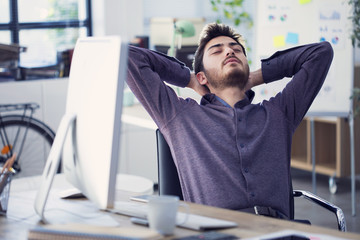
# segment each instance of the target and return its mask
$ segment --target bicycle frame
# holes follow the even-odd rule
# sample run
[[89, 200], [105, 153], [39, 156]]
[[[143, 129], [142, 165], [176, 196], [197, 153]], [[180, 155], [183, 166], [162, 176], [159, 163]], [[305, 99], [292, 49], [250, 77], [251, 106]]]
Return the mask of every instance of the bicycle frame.
[[[21, 155], [25, 140], [27, 135], [28, 129], [31, 119], [33, 119], [33, 115], [36, 109], [39, 108], [39, 105], [35, 103], [27, 103], [23, 104], [14, 104], [0, 105], [0, 136], [2, 142], [4, 147], [0, 150], [3, 155], [7, 155], [5, 160], [4, 157], [0, 156], [0, 163], [3, 163], [9, 158], [13, 155], [13, 150], [16, 146], [16, 144], [20, 144], [19, 152], [17, 154], [17, 158], [14, 165], [16, 166], [17, 162], [18, 162], [17, 159], [19, 159]], [[26, 121], [25, 120], [25, 116], [27, 116], [29, 120], [23, 137], [20, 143], [18, 143], [19, 134], [20, 130], [20, 126], [17, 130], [17, 131], [13, 145], [10, 143], [5, 129], [3, 121], [3, 117], [1, 114], [2, 112], [6, 112], [19, 111], [19, 110], [23, 110], [22, 116], [22, 120]]]

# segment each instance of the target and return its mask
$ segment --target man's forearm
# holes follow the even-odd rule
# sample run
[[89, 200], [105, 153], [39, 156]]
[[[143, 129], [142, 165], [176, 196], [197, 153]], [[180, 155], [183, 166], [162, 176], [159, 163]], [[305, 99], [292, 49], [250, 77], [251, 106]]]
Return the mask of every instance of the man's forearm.
[[[161, 80], [177, 86], [184, 87], [188, 85], [190, 71], [185, 65], [174, 58], [165, 55], [158, 52], [153, 51], [145, 49], [129, 46], [129, 64], [132, 71], [136, 71], [136, 69], [140, 72], [149, 67], [153, 72], [157, 74]], [[144, 76], [146, 80], [148, 76]]]
[[262, 66], [261, 66], [263, 74], [264, 82], [267, 83], [282, 79], [285, 77], [292, 77], [302, 69], [307, 69], [307, 74], [308, 76], [303, 79], [316, 80], [322, 79], [317, 75], [321, 75], [323, 72], [327, 72], [332, 60], [333, 56], [333, 52], [330, 44], [326, 42], [310, 44], [300, 46], [277, 52], [270, 57], [262, 60]]
[[175, 109], [183, 107], [182, 106], [181, 102], [173, 89], [166, 85], [164, 82], [173, 83], [177, 83], [177, 86], [185, 86], [188, 84], [190, 76], [190, 71], [180, 63], [167, 57], [150, 50], [137, 48], [130, 46], [129, 51], [127, 83], [132, 91], [159, 127], [165, 124], [170, 119], [172, 119], [177, 112]]
[[262, 60], [262, 68], [264, 83], [270, 83], [286, 77], [292, 77], [291, 81], [289, 81], [281, 92], [273, 98], [272, 102], [278, 106], [286, 115], [288, 120], [293, 123], [294, 130], [298, 126], [305, 115], [322, 86], [328, 72], [333, 56], [333, 50], [329, 42], [322, 42], [320, 43], [309, 44], [277, 52], [269, 58]]

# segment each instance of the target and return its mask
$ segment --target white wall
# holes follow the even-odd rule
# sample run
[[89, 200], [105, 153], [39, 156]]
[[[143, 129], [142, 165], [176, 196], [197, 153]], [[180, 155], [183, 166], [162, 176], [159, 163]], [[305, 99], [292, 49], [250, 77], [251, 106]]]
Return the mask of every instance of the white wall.
[[[93, 0], [92, 4], [93, 20], [93, 31], [95, 36], [112, 35], [119, 35], [126, 36], [129, 40], [138, 35], [150, 35], [150, 19], [153, 17], [172, 17], [176, 18], [193, 17], [204, 17], [207, 22], [214, 22], [218, 15], [212, 11], [211, 8], [210, 0]], [[249, 53], [249, 58], [252, 59], [255, 51], [254, 47], [252, 43], [255, 42], [255, 36], [254, 31], [255, 27], [248, 29], [245, 27], [238, 27], [238, 31], [247, 39], [247, 44], [252, 48], [252, 52]], [[251, 0], [246, 0], [244, 5], [246, 10], [253, 16], [254, 20], [256, 16], [256, 12], [255, 12], [257, 1]], [[355, 64], [360, 65], [360, 49], [356, 47], [355, 54]], [[225, 23], [230, 24], [232, 23], [224, 21]]]
[[137, 35], [142, 35], [144, 31], [143, 30], [143, 0], [93, 0], [92, 5], [93, 27], [93, 36], [116, 35], [120, 35], [130, 39]]

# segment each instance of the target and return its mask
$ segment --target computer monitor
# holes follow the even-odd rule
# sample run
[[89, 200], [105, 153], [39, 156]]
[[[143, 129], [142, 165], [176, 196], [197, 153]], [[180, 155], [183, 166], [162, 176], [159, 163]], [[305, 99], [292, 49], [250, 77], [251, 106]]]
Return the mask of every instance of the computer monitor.
[[47, 199], [57, 167], [62, 158], [66, 178], [100, 209], [112, 208], [114, 202], [116, 178], [118, 166], [121, 131], [121, 120], [123, 91], [127, 68], [127, 43], [119, 37], [91, 37], [81, 38], [77, 41], [72, 59], [67, 96], [66, 112], [61, 121], [42, 176], [41, 186], [37, 194], [35, 202], [35, 209], [38, 215], [44, 220], [44, 211]]

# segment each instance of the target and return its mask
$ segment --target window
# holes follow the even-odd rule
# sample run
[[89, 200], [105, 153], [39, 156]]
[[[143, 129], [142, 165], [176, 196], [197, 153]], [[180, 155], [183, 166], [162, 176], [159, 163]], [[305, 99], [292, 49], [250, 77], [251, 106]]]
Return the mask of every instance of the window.
[[6, 27], [3, 27], [10, 22], [9, 1], [10, 0], [0, 0], [0, 26], [2, 26], [0, 33], [0, 43], [4, 43], [7, 44], [11, 43], [10, 32]]
[[25, 52], [20, 53], [20, 57], [19, 66], [26, 68], [43, 67], [57, 64], [59, 61], [59, 54], [70, 49], [74, 48], [77, 38], [79, 37], [92, 35], [91, 20], [91, 0], [0, 0], [0, 43], [6, 44], [15, 43], [27, 48]]

